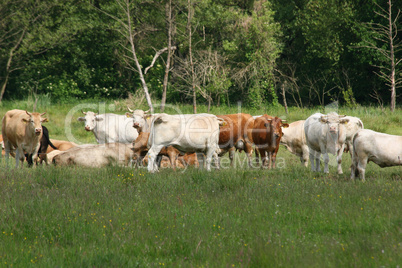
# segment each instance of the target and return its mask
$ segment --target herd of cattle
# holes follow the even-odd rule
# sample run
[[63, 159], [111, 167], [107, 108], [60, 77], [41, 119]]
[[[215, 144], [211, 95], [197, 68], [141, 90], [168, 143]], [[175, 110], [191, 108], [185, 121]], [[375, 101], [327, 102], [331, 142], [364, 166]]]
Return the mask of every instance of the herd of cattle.
[[209, 172], [213, 158], [216, 168], [220, 167], [220, 157], [228, 152], [231, 165], [236, 151], [245, 151], [249, 166], [252, 167], [252, 152], [255, 151], [256, 161], [262, 160], [261, 167], [275, 168], [276, 157], [280, 144], [284, 145], [290, 152], [300, 157], [302, 165], [307, 166], [310, 158], [312, 171], [320, 171], [320, 159], [322, 154], [324, 161], [324, 172], [328, 173], [329, 153], [336, 156], [338, 174], [342, 174], [342, 152], [349, 150], [352, 158], [351, 177], [359, 176], [365, 181], [365, 167], [370, 160], [381, 167], [402, 165], [402, 136], [391, 135], [364, 129], [363, 123], [359, 118], [331, 113], [326, 115], [318, 113], [312, 115], [305, 120], [297, 121], [289, 124], [280, 118], [267, 115], [253, 116], [243, 113], [224, 115], [200, 114], [189, 114], [169, 115], [164, 113], [152, 114], [142, 110], [133, 110], [129, 109], [125, 115], [108, 114], [99, 114], [89, 111], [77, 120], [85, 122], [85, 130], [93, 132], [98, 144], [90, 144], [78, 145], [72, 142], [49, 139], [48, 129], [41, 124], [48, 121], [43, 114], [19, 110], [9, 110], [2, 119], [2, 146], [5, 150], [6, 164], [10, 154], [16, 159], [16, 168], [26, 160], [31, 167], [35, 162], [51, 162], [56, 165], [78, 165], [92, 167], [101, 167], [112, 163], [141, 165], [147, 161], [148, 171], [153, 172], [158, 170], [165, 155], [169, 160], [169, 165], [174, 169], [178, 166], [199, 165], [198, 159], [203, 159], [202, 164]]

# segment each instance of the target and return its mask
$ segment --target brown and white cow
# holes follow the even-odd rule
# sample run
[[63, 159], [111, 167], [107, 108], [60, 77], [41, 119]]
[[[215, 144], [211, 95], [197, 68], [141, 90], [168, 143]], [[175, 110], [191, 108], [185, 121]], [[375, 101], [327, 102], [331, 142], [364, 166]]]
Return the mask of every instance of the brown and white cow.
[[280, 141], [280, 144], [285, 146], [291, 153], [296, 155], [300, 157], [301, 164], [307, 167], [308, 165], [309, 153], [309, 149], [306, 141], [304, 129], [304, 124], [305, 120], [301, 120], [290, 123], [288, 128], [283, 128], [282, 131], [283, 134]]
[[312, 171], [320, 172], [320, 157], [322, 153], [324, 156], [324, 172], [329, 174], [329, 166], [328, 168], [329, 158], [328, 153], [336, 155], [338, 168], [337, 171], [339, 175], [343, 173], [341, 165], [344, 148], [345, 144], [346, 136], [345, 124], [349, 122], [349, 119], [345, 119], [344, 117], [334, 112], [327, 115], [319, 113], [314, 114], [307, 118], [304, 124], [304, 128], [306, 137], [307, 144], [309, 148], [309, 156], [310, 158]]
[[234, 153], [236, 149], [240, 151], [244, 150], [247, 155], [248, 159], [249, 166], [251, 167], [251, 160], [253, 149], [252, 145], [251, 132], [253, 128], [254, 124], [254, 118], [250, 114], [238, 113], [239, 114], [217, 115], [217, 117], [223, 119], [226, 123], [220, 128], [219, 139], [219, 147], [221, 151], [219, 156], [222, 156], [229, 151], [229, 155], [231, 166], [233, 166]]
[[[142, 162], [142, 160], [145, 156], [148, 151], [148, 147], [147, 146], [150, 133], [148, 132], [140, 132], [139, 136], [137, 138], [134, 143], [133, 150], [133, 159], [137, 166], [138, 166], [138, 164]], [[170, 162], [170, 165], [174, 170], [176, 165], [176, 161], [180, 153], [177, 149], [172, 146], [169, 146], [162, 148], [158, 155], [157, 161], [159, 166], [162, 156], [166, 156], [168, 157]]]
[[358, 131], [355, 135], [353, 141], [354, 154], [353, 156], [351, 170], [351, 180], [360, 175], [360, 178], [365, 182], [365, 169], [368, 162], [372, 161], [382, 168], [386, 167], [402, 165], [402, 136], [392, 135], [376, 132], [368, 129], [364, 129]]
[[2, 130], [3, 140], [6, 152], [5, 155], [7, 166], [8, 164], [8, 159], [11, 151], [15, 148], [16, 152], [16, 167], [18, 167], [20, 160], [22, 168], [25, 157], [23, 152], [25, 152], [32, 157], [32, 162], [35, 162], [38, 156], [37, 155], [40, 145], [40, 140], [42, 136], [42, 123], [47, 121], [47, 119], [41, 117], [46, 113], [39, 113], [35, 112], [31, 113], [27, 111], [19, 110], [18, 109], [7, 111], [2, 120]]
[[133, 154], [132, 151], [132, 145], [123, 143], [107, 143], [105, 144], [101, 144], [91, 145], [93, 144], [80, 145], [72, 148], [59, 154], [54, 157], [52, 163], [56, 165], [75, 165], [89, 167], [102, 167], [115, 164], [128, 166], [131, 162]]
[[285, 128], [289, 126], [287, 123], [282, 123], [285, 121], [277, 117], [273, 117], [266, 114], [262, 116], [255, 119], [254, 123], [254, 127], [252, 131], [252, 138], [254, 143], [256, 147], [256, 156], [258, 159], [258, 152], [261, 156], [262, 164], [262, 168], [268, 164], [268, 168], [271, 169], [271, 167], [275, 168], [276, 157], [279, 147], [280, 140], [282, 136], [282, 127]]

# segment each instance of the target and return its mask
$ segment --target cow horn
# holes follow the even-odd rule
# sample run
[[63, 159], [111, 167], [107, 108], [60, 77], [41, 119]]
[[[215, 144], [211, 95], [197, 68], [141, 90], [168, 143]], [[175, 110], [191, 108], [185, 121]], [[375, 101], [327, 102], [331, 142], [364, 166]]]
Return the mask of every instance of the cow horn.
[[281, 119], [282, 122], [287, 122], [287, 120], [285, 119]]
[[39, 115], [42, 116], [46, 114], [46, 112], [45, 112], [41, 114]]
[[131, 109], [130, 109], [128, 105], [127, 107], [130, 113], [133, 113], [135, 111]]
[[346, 115], [338, 115], [339, 118], [346, 117]]
[[26, 110], [26, 112], [29, 116], [33, 115], [31, 113]]
[[146, 114], [150, 112], [152, 110], [150, 109], [146, 111], [144, 111], [144, 114]]
[[81, 112], [85, 115], [88, 113], [84, 112], [81, 108]]

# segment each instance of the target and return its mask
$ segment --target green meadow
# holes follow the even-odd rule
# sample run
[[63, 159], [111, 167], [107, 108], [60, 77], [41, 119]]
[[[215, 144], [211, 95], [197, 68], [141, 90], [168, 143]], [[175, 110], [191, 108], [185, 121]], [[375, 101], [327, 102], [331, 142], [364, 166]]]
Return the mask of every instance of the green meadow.
[[[246, 168], [244, 153], [236, 155], [236, 166], [208, 172], [190, 167], [186, 170], [163, 169], [154, 175], [141, 168], [119, 167], [91, 168], [40, 166], [33, 168], [14, 169], [14, 159], [10, 160], [10, 168], [5, 168], [4, 158], [0, 160], [0, 266], [25, 267], [29, 266], [50, 267], [399, 267], [402, 263], [402, 199], [401, 188], [402, 166], [382, 169], [371, 162], [367, 166], [365, 183], [350, 180], [350, 154], [344, 153], [342, 166], [345, 174], [337, 175], [335, 166], [330, 166], [330, 174], [312, 172], [301, 165], [299, 159], [281, 147], [277, 159], [278, 168], [274, 170], [262, 170], [258, 168]], [[47, 111], [48, 127], [51, 138], [66, 139], [70, 136], [83, 143], [96, 143], [92, 133], [85, 132], [83, 124], [77, 121], [82, 111], [94, 107], [103, 112], [125, 113], [127, 104], [124, 100], [104, 103], [97, 102], [57, 104], [38, 100], [37, 112]], [[402, 112], [400, 108], [394, 113], [374, 107], [361, 106], [353, 109], [340, 107], [336, 112], [361, 118], [366, 128], [402, 136]], [[287, 115], [282, 107], [256, 110], [225, 106], [212, 108], [211, 113], [218, 114], [245, 112], [254, 115], [267, 113], [287, 118], [288, 122], [303, 119], [316, 112], [327, 112], [320, 109], [290, 109]], [[32, 110], [32, 101], [2, 102], [0, 109], [0, 115], [13, 108]], [[173, 106], [168, 109], [169, 114], [179, 110], [184, 113], [191, 113], [191, 106]], [[207, 112], [207, 108], [201, 105], [198, 112]]]

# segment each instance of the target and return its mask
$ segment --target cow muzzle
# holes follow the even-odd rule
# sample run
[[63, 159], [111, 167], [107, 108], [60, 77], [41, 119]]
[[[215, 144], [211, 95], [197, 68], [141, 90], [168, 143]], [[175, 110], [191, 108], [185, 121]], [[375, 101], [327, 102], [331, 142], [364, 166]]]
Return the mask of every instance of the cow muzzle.
[[41, 134], [42, 130], [42, 128], [35, 128], [35, 135], [39, 136]]
[[85, 130], [88, 131], [90, 131], [90, 127], [89, 126], [85, 126]]
[[134, 128], [139, 128], [139, 123], [135, 122], [133, 125]]

